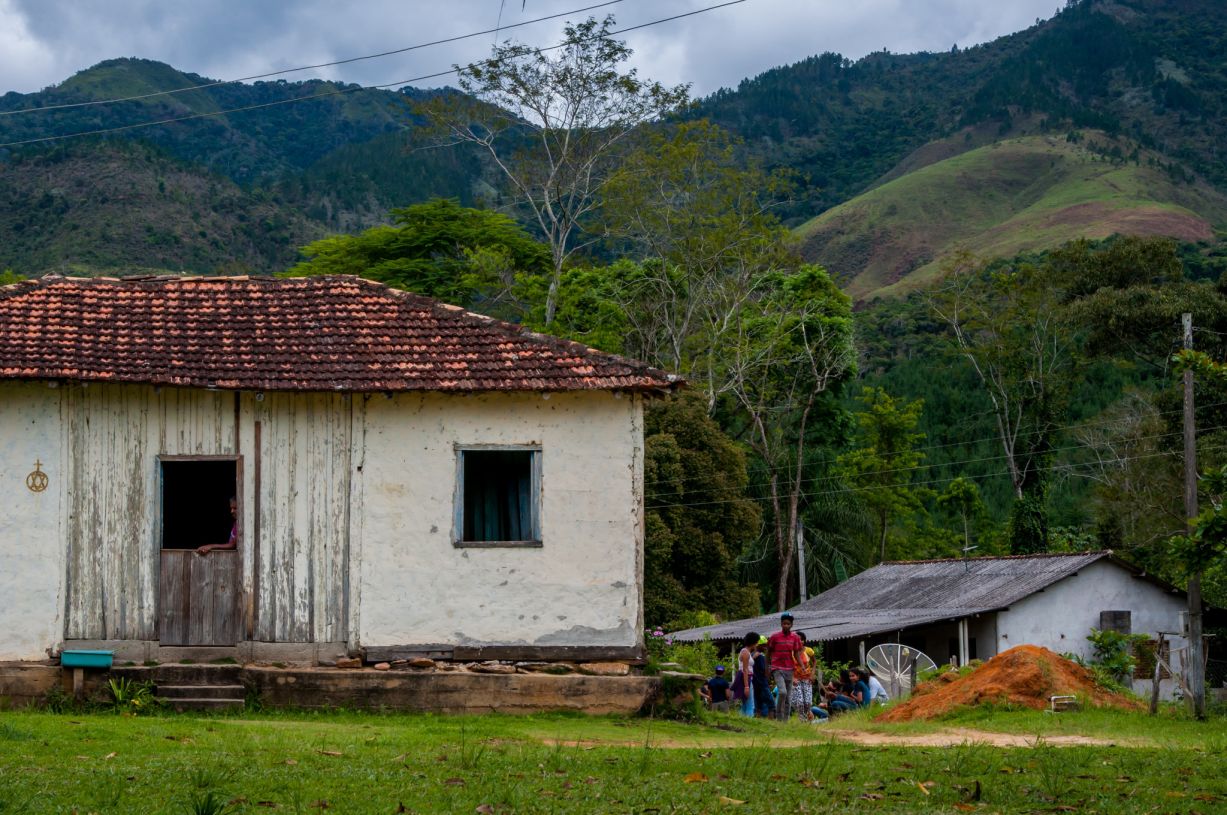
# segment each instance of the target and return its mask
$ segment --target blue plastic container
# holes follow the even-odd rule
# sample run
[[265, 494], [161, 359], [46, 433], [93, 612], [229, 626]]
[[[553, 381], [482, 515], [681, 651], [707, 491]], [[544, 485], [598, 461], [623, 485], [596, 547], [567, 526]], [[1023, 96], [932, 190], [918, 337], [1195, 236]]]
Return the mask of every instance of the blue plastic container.
[[61, 666], [68, 668], [92, 668], [111, 669], [113, 662], [113, 651], [105, 650], [65, 650], [60, 653]]

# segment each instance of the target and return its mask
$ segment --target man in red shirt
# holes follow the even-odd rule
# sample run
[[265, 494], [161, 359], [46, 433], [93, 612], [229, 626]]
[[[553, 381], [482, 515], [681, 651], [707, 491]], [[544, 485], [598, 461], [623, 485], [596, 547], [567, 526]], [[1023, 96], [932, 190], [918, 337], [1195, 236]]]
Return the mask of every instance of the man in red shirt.
[[767, 657], [777, 690], [776, 714], [780, 721], [788, 721], [791, 712], [790, 703], [795, 668], [804, 660], [804, 644], [798, 635], [792, 632], [794, 619], [792, 614], [786, 612], [781, 617], [781, 630], [768, 637]]

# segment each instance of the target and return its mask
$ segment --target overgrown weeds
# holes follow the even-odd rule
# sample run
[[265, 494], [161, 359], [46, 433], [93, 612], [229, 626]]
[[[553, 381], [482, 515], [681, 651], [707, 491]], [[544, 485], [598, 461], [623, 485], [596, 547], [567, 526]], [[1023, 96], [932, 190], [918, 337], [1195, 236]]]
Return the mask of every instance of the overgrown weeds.
[[152, 712], [159, 708], [160, 700], [156, 697], [154, 684], [150, 681], [138, 681], [123, 677], [113, 677], [108, 680], [107, 687], [110, 696], [109, 706], [115, 712], [133, 715]]

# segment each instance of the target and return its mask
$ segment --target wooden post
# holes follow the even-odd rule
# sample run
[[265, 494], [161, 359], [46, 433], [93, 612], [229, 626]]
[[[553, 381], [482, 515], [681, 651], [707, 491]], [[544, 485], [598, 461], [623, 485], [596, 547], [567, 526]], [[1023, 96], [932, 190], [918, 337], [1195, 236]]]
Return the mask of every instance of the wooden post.
[[[1190, 691], [1190, 704], [1196, 718], [1205, 719], [1205, 661], [1203, 657], [1202, 606], [1199, 571], [1189, 577], [1187, 592], [1188, 604], [1188, 641], [1189, 645], [1188, 680]], [[1186, 533], [1191, 535], [1193, 531], [1193, 520], [1198, 512], [1196, 460], [1196, 434], [1193, 371], [1186, 368], [1183, 376], [1184, 460]], [[1182, 317], [1183, 337], [1183, 348], [1192, 351], [1193, 343], [1192, 313], [1184, 313]]]
[[1154, 658], [1155, 662], [1153, 674], [1153, 680], [1150, 704], [1150, 715], [1157, 715], [1160, 690], [1163, 645], [1164, 643], [1164, 634], [1160, 633], [1155, 647]]

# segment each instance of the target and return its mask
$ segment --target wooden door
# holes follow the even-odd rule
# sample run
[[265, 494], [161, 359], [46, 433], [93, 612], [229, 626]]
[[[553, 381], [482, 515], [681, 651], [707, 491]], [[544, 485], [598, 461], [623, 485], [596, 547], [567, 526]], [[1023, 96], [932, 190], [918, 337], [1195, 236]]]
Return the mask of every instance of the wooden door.
[[242, 629], [242, 611], [241, 556], [238, 550], [216, 550], [202, 556], [191, 550], [162, 549], [161, 553], [158, 636], [161, 645], [192, 646], [233, 646], [239, 641]]

